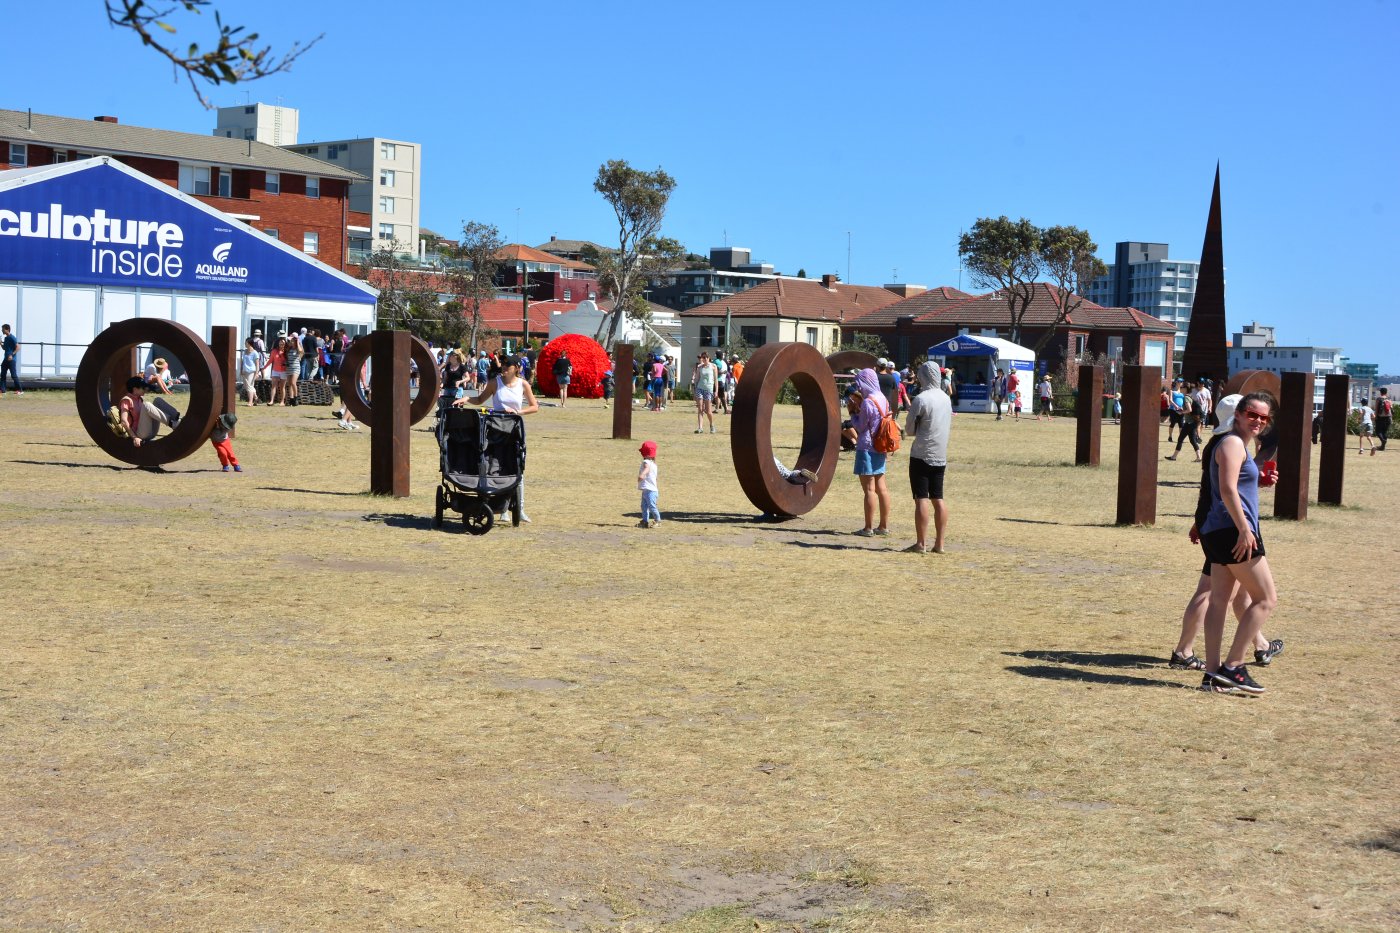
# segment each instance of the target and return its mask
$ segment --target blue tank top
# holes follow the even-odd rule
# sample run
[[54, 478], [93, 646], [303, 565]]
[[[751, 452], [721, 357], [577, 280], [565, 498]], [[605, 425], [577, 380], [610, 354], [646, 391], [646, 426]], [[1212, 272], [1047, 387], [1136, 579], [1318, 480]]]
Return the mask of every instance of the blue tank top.
[[[1258, 502], [1258, 488], [1259, 468], [1246, 449], [1246, 456], [1240, 468], [1237, 484], [1237, 489], [1242, 506], [1253, 533], [1258, 537], [1259, 531]], [[1218, 465], [1219, 444], [1217, 444], [1209, 463], [1211, 504], [1205, 523], [1200, 529], [1203, 534], [1227, 528], [1234, 528], [1234, 522], [1224, 504], [1220, 492]]]

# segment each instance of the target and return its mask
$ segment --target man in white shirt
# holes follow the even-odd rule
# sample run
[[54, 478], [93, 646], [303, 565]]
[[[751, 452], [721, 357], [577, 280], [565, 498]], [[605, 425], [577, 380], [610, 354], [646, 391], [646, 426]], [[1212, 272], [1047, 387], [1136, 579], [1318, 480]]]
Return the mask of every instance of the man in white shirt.
[[[921, 390], [911, 401], [906, 421], [904, 435], [912, 439], [909, 451], [909, 476], [916, 507], [915, 523], [916, 543], [903, 550], [913, 553], [942, 553], [948, 512], [943, 493], [947, 446], [952, 416], [952, 402], [940, 385], [939, 368], [935, 362], [927, 361], [920, 366], [918, 380]], [[926, 538], [931, 512], [934, 520], [934, 541], [930, 547]]]

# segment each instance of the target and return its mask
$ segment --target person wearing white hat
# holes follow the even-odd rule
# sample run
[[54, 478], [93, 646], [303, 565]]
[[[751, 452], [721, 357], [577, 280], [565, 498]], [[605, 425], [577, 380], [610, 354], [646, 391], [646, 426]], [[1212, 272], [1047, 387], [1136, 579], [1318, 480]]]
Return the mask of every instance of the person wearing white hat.
[[[1246, 653], [1252, 649], [1278, 601], [1260, 532], [1258, 494], [1260, 471], [1247, 448], [1270, 424], [1277, 404], [1268, 393], [1252, 393], [1243, 397], [1227, 396], [1216, 407], [1218, 422], [1206, 467], [1210, 488], [1210, 504], [1200, 528], [1200, 543], [1211, 566], [1211, 591], [1205, 619], [1206, 663], [1202, 689], [1259, 696], [1265, 688], [1253, 680], [1245, 666]], [[1237, 583], [1250, 600], [1227, 655], [1221, 656], [1225, 617]]]

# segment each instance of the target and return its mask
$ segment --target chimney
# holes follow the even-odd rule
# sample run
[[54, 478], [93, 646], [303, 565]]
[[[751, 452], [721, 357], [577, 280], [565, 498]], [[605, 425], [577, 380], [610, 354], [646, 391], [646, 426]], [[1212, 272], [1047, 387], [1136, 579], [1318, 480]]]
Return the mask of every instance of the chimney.
[[821, 283], [824, 288], [833, 289], [840, 280], [839, 275], [831, 274], [824, 274], [821, 279]]
[[115, 124], [119, 124], [117, 116], [105, 115], [94, 116], [94, 121]]
[[912, 297], [928, 290], [925, 286], [909, 283], [895, 283], [882, 286], [887, 290], [901, 297], [906, 298]]

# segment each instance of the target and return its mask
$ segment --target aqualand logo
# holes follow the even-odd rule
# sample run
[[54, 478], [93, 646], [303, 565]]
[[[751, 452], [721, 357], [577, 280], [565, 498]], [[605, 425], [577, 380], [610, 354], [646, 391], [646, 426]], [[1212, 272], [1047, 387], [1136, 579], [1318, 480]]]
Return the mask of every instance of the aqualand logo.
[[232, 252], [233, 242], [224, 242], [216, 245], [210, 253], [217, 264], [200, 263], [195, 266], [194, 273], [196, 279], [208, 279], [228, 281], [243, 281], [247, 279], [249, 273], [247, 267], [222, 265]]

